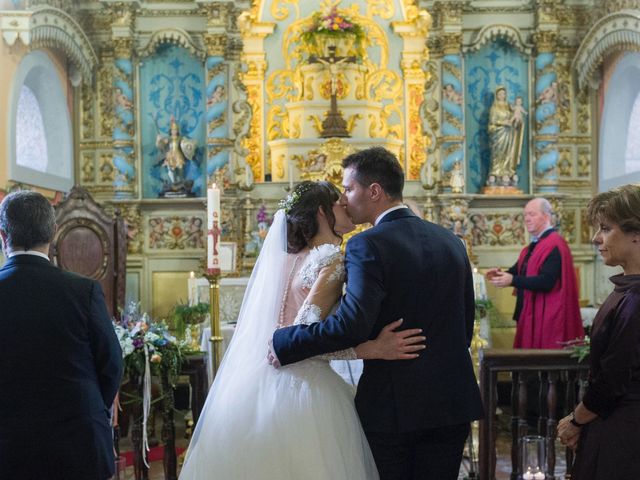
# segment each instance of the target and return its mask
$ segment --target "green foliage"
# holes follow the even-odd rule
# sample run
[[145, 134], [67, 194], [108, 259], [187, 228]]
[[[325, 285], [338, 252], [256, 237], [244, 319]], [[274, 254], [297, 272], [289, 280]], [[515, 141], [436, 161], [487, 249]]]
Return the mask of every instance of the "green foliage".
[[572, 351], [571, 357], [577, 358], [580, 363], [589, 356], [590, 352], [590, 337], [587, 335], [585, 335], [584, 339], [577, 339], [571, 342], [567, 345]]
[[490, 299], [486, 299], [484, 300], [480, 299], [475, 301], [475, 319], [477, 321], [488, 316], [490, 327], [495, 328], [513, 327], [513, 322], [503, 320], [499, 312]]

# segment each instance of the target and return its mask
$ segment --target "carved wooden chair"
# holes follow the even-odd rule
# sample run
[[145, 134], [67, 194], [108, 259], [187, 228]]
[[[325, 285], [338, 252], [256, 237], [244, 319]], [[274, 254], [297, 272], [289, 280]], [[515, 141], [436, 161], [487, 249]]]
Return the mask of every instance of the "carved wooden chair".
[[126, 230], [124, 222], [117, 211], [115, 216], [108, 215], [93, 199], [86, 189], [75, 185], [61, 203], [56, 206], [56, 220], [58, 228], [50, 248], [50, 257], [54, 263], [64, 270], [71, 271], [96, 280], [102, 285], [110, 315], [117, 316], [124, 305], [125, 296], [126, 242]]

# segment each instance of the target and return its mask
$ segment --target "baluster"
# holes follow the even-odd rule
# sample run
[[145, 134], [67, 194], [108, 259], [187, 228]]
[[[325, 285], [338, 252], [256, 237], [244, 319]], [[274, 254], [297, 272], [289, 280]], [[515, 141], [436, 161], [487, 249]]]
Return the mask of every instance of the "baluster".
[[[566, 415], [573, 409], [576, 404], [576, 394], [578, 374], [572, 371], [567, 371], [567, 385], [565, 397], [565, 409], [564, 414]], [[565, 448], [566, 469], [565, 480], [571, 480], [571, 472], [573, 464], [574, 456], [573, 450], [569, 448]]]
[[512, 467], [511, 480], [517, 480], [522, 472], [520, 471], [519, 448], [519, 438], [518, 434], [519, 428], [519, 411], [518, 394], [519, 380], [522, 372], [514, 371], [512, 373], [511, 400], [512, 415], [511, 428], [512, 438], [511, 457]]
[[496, 442], [498, 430], [497, 425], [498, 424], [496, 415], [497, 401], [497, 372], [491, 372], [490, 377], [490, 414], [492, 417], [489, 449], [491, 455], [490, 470], [490, 474], [489, 478], [495, 478], [496, 466]]
[[538, 410], [537, 428], [539, 436], [546, 436], [547, 432], [547, 428], [546, 428], [548, 419], [547, 396], [548, 392], [547, 388], [548, 380], [548, 372], [544, 371], [540, 371], [538, 374], [538, 392], [537, 390]]
[[559, 375], [557, 371], [547, 372], [548, 378], [547, 406], [548, 410], [548, 418], [546, 427], [547, 451], [547, 479], [553, 480], [555, 477], [555, 434], [557, 423], [557, 389], [558, 377]]
[[142, 410], [143, 386], [143, 375], [138, 376], [132, 376], [131, 382], [137, 386], [136, 391], [139, 396], [139, 401], [136, 400], [132, 405], [133, 423], [131, 433], [134, 455], [134, 475], [136, 480], [148, 480], [148, 468], [144, 463], [143, 457], [142, 434], [142, 428], [143, 414]]
[[175, 445], [174, 405], [174, 393], [173, 388], [168, 379], [168, 373], [164, 370], [161, 375], [162, 379], [163, 399], [163, 415], [162, 438], [164, 445], [163, 467], [164, 467], [165, 480], [177, 480], [177, 465]]

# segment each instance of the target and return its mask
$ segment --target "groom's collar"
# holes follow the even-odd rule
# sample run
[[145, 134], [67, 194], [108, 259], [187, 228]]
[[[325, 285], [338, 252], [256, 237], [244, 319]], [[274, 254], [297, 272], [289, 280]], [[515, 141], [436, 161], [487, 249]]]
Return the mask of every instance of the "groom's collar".
[[376, 220], [375, 225], [389, 221], [392, 221], [401, 218], [415, 216], [411, 210], [405, 205], [398, 205], [400, 206], [393, 207], [382, 213]]

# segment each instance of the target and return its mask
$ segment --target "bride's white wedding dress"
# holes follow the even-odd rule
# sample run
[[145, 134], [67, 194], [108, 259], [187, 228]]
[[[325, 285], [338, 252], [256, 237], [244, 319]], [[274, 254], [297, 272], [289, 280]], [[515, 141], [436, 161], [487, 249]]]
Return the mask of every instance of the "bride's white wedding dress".
[[[352, 389], [330, 367], [329, 360], [336, 358], [354, 358], [352, 350], [307, 360], [275, 370], [266, 360], [267, 342], [263, 337], [269, 333], [258, 328], [254, 339], [246, 328], [242, 330], [243, 313], [266, 314], [275, 309], [277, 326], [319, 321], [328, 315], [340, 296], [344, 277], [343, 259], [337, 246], [327, 244], [314, 249], [282, 256], [284, 287], [278, 291], [281, 302], [263, 301], [253, 309], [245, 305], [250, 299], [245, 298], [237, 331], [213, 387], [191, 443], [180, 476], [181, 480], [372, 480], [379, 478], [372, 455], [355, 410]], [[253, 346], [254, 361], [240, 361], [233, 345], [239, 333], [238, 341]], [[267, 273], [262, 279], [254, 273], [251, 283], [278, 281]], [[253, 294], [264, 294], [254, 283]]]

